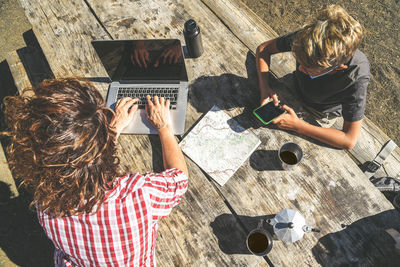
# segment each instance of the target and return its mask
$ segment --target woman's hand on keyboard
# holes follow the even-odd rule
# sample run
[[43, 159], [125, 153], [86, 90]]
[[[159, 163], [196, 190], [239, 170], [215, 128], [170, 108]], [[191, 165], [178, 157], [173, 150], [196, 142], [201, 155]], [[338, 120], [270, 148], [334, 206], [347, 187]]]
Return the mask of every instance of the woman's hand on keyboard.
[[170, 113], [169, 108], [170, 102], [168, 99], [166, 100], [162, 97], [154, 96], [152, 101], [150, 96], [148, 94], [146, 97], [147, 103], [146, 107], [147, 117], [148, 121], [158, 130], [171, 125]]
[[137, 98], [133, 99], [128, 97], [124, 97], [117, 102], [115, 110], [115, 116], [111, 124], [113, 128], [114, 127], [117, 134], [117, 138], [124, 128], [132, 121], [134, 113], [138, 108], [137, 102], [140, 100]]

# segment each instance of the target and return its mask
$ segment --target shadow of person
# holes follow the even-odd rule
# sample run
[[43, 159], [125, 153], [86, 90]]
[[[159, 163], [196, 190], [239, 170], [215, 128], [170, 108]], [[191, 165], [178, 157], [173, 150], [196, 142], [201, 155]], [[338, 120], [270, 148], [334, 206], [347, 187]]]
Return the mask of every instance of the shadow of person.
[[[204, 113], [210, 110], [212, 106], [217, 105], [222, 109], [229, 110], [237, 107], [254, 106], [258, 105], [258, 90], [253, 79], [242, 77], [230, 73], [226, 73], [219, 76], [202, 76], [198, 78], [190, 84], [189, 93], [189, 101], [194, 108], [199, 112]], [[251, 69], [251, 54], [248, 54], [246, 61], [246, 69]], [[253, 74], [249, 74], [253, 77]]]
[[238, 76], [234, 74], [226, 73], [219, 76], [202, 76], [198, 78], [192, 83], [190, 84], [188, 101], [199, 113], [206, 113], [216, 104], [221, 110], [231, 111], [236, 108], [240, 108], [239, 114], [233, 114], [235, 115], [232, 119], [236, 120], [244, 129], [253, 128], [258, 128], [264, 125], [259, 121], [258, 121], [252, 113], [253, 110], [259, 106], [259, 98], [258, 85], [255, 67], [255, 57], [249, 52], [246, 59], [246, 67], [248, 78]]
[[253, 88], [249, 88], [248, 79], [232, 74], [223, 74], [219, 76], [203, 76], [198, 78], [190, 85], [189, 96], [189, 103], [200, 113], [206, 113], [216, 104], [220, 109], [229, 111], [238, 108], [244, 107], [244, 111], [238, 116], [233, 118], [246, 129], [252, 126], [254, 126], [246, 122], [247, 119], [255, 120], [248, 115], [252, 112], [248, 112], [256, 107], [257, 100]]
[[0, 247], [11, 261], [19, 266], [53, 266], [53, 257], [54, 247], [51, 241], [45, 235], [40, 225], [37, 220], [36, 213], [28, 208], [30, 200], [28, 195], [21, 189], [19, 197], [11, 198], [12, 194], [8, 184], [0, 181]]
[[189, 101], [193, 107], [198, 111], [196, 112], [204, 113], [210, 110], [212, 106], [217, 105], [220, 109], [229, 111], [235, 108], [245, 108], [233, 118], [246, 129], [251, 128], [257, 128], [264, 125], [252, 115], [252, 111], [259, 106], [259, 97], [258, 82], [255, 59], [254, 55], [250, 52], [248, 52], [246, 58], [245, 65], [247, 74], [247, 78], [228, 73], [223, 74], [219, 76], [201, 76], [192, 83], [190, 84], [189, 97]]
[[[232, 119], [239, 123], [245, 129], [257, 129], [261, 127], [272, 131], [279, 130], [304, 139], [321, 146], [329, 146], [309, 137], [299, 135], [295, 132], [280, 129], [272, 123], [265, 125], [253, 115], [253, 110], [260, 105], [260, 99], [255, 58], [250, 52], [247, 55], [245, 65], [247, 73], [247, 78], [238, 76], [234, 74], [226, 73], [219, 76], [202, 76], [198, 78], [190, 84], [188, 100], [191, 105], [195, 108], [197, 112], [206, 114], [215, 104], [221, 109], [229, 112], [233, 117]], [[284, 103], [293, 108], [296, 112], [301, 113], [304, 120], [314, 125], [318, 125], [316, 121], [303, 107], [299, 97], [296, 93], [294, 87], [294, 77], [292, 72], [277, 80], [271, 75], [269, 81], [271, 86], [278, 94], [282, 103]]]
[[384, 230], [392, 228], [400, 232], [400, 218], [399, 213], [395, 210], [388, 210], [372, 216], [365, 217], [349, 225], [341, 225], [345, 228], [340, 231], [328, 234], [319, 239], [318, 243], [312, 248], [312, 252], [319, 263], [324, 266], [400, 266], [400, 251], [395, 249], [395, 240]]

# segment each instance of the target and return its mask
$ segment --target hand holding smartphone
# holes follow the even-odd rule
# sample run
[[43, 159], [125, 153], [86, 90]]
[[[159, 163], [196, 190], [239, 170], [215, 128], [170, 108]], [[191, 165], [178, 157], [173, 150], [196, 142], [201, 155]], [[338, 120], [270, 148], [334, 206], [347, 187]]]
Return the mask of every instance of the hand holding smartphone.
[[282, 114], [286, 113], [287, 112], [279, 107], [282, 105], [276, 106], [274, 105], [273, 101], [271, 101], [264, 105], [257, 108], [253, 111], [253, 114], [262, 122], [266, 125], [268, 124], [277, 117]]

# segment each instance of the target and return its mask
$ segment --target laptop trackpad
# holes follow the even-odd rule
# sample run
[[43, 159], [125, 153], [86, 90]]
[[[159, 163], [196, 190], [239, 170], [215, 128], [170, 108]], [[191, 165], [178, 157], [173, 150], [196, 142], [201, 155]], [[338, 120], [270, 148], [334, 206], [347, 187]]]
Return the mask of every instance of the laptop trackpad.
[[146, 111], [141, 109], [141, 110], [136, 111], [133, 118], [131, 123], [122, 131], [125, 133], [141, 133], [145, 134], [152, 133], [152, 132], [157, 133], [147, 119], [147, 116]]
[[137, 121], [138, 125], [140, 120], [141, 124], [143, 124], [150, 128], [154, 128], [153, 127], [150, 123], [147, 118], [147, 114], [145, 110], [137, 110], [140, 112], [136, 112], [135, 117], [133, 123], [135, 123], [136, 118], [138, 121], [138, 123]]

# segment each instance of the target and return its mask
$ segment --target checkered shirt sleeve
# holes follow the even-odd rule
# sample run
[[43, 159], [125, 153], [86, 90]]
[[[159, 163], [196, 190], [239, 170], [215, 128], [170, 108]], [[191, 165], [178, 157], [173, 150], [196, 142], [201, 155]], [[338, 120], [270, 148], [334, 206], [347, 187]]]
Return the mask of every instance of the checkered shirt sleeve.
[[58, 218], [52, 217], [37, 209], [38, 219], [46, 234], [55, 246], [54, 266], [155, 266], [154, 245], [158, 230], [158, 220], [168, 215], [174, 206], [178, 204], [186, 191], [188, 186], [188, 179], [182, 171], [175, 169], [170, 169], [161, 173], [131, 174], [118, 178], [113, 189], [107, 193], [105, 199], [96, 212], [88, 214], [83, 214]]

